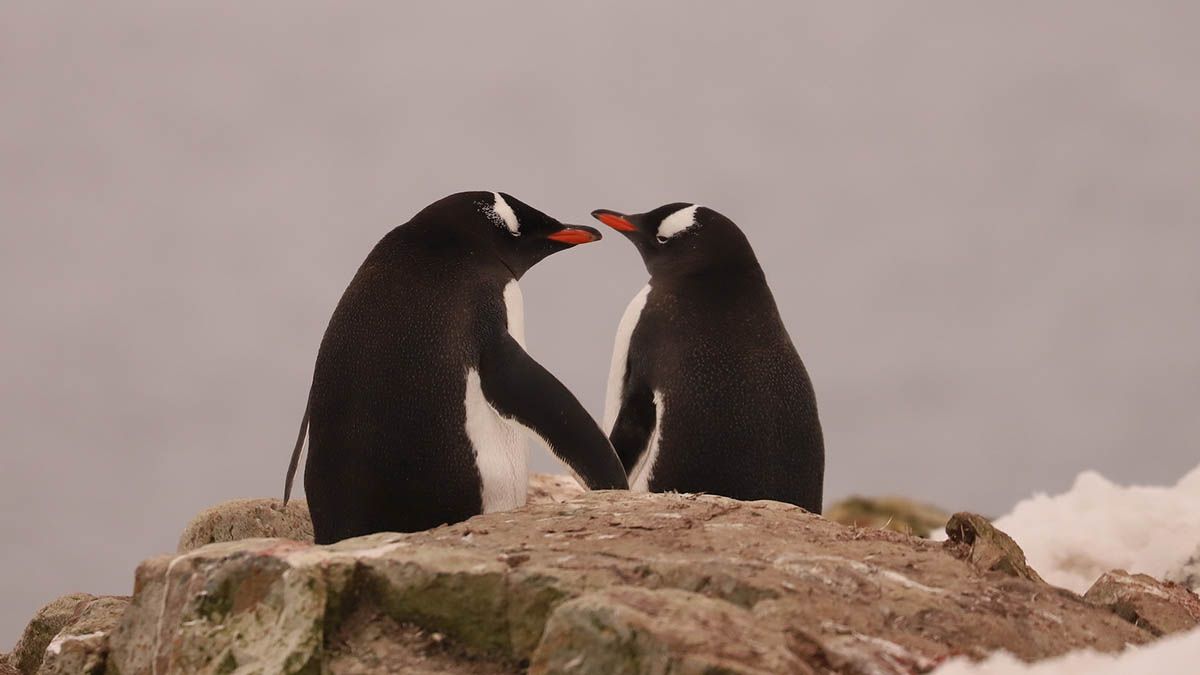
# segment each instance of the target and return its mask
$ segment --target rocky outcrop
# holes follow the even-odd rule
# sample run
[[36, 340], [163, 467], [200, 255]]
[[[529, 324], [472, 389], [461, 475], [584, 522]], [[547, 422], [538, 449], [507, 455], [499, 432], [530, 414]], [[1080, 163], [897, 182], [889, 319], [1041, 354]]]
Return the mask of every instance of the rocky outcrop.
[[99, 675], [105, 671], [109, 636], [118, 623], [129, 603], [129, 597], [106, 596], [97, 598], [85, 605], [74, 620], [60, 631], [47, 646], [39, 675]]
[[1085, 600], [1109, 609], [1126, 620], [1159, 636], [1190, 630], [1200, 626], [1200, 599], [1186, 587], [1170, 582], [1165, 583], [1143, 574], [1130, 574], [1121, 569], [1103, 574], [1084, 596]]
[[814, 672], [788, 646], [785, 634], [762, 625], [750, 609], [692, 592], [670, 589], [654, 590], [623, 586], [584, 595], [562, 604], [551, 614], [530, 668], [530, 673], [572, 673], [580, 675], [607, 675], [615, 673], [807, 673]]
[[855, 496], [836, 502], [824, 510], [824, 517], [842, 524], [865, 528], [882, 529], [928, 538], [933, 532], [942, 530], [950, 518], [950, 514], [935, 506], [902, 497], [870, 497]]
[[[11, 654], [7, 658], [7, 665], [22, 675], [92, 674], [104, 672], [108, 648], [108, 635], [115, 627], [129, 602], [129, 598], [110, 596], [98, 597], [83, 593], [75, 593], [58, 598], [42, 608], [29, 623]], [[0, 675], [5, 671], [0, 666]]]
[[94, 600], [94, 596], [84, 593], [72, 593], [57, 598], [41, 608], [29, 622], [8, 658], [10, 664], [21, 673], [35, 673], [41, 665], [46, 648], [57, 634], [71, 622], [88, 602]]
[[995, 572], [1036, 582], [1045, 583], [1035, 570], [1027, 564], [1023, 551], [1017, 543], [1005, 533], [996, 528], [986, 519], [976, 514], [966, 513], [955, 513], [944, 528], [949, 538], [946, 547], [949, 552], [983, 571]]
[[[292, 500], [286, 506], [280, 499], [260, 498], [228, 501], [200, 512], [187, 524], [179, 540], [177, 552], [184, 553], [209, 544], [253, 538], [280, 538], [310, 543], [314, 541], [313, 528], [306, 502], [302, 500]], [[583, 494], [585, 490], [572, 477], [552, 474], [531, 474], [527, 498], [529, 503], [559, 503]]]
[[214, 543], [253, 538], [280, 538], [308, 542], [314, 541], [313, 529], [306, 502], [302, 500], [292, 500], [285, 506], [281, 499], [242, 499], [225, 502], [205, 510], [198, 514], [187, 524], [178, 542], [177, 551], [183, 553]]
[[550, 503], [561, 503], [583, 494], [587, 491], [572, 477], [563, 475], [545, 474], [531, 474], [527, 494], [527, 503], [533, 504]]
[[1001, 536], [964, 517], [954, 539], [944, 545], [886, 531], [849, 528], [777, 502], [740, 502], [715, 496], [597, 492], [483, 516], [421, 533], [372, 535], [325, 547], [272, 538], [217, 543], [180, 555], [148, 559], [137, 570], [133, 601], [111, 638], [110, 668], [124, 675], [181, 672], [384, 672], [503, 673], [528, 669], [536, 673], [640, 672], [819, 673], [922, 673], [954, 653], [977, 657], [1002, 648], [1030, 661], [1082, 647], [1111, 651], [1153, 639], [1153, 634], [1073, 595], [1042, 584], [1033, 574], [1010, 576], [1019, 566]]

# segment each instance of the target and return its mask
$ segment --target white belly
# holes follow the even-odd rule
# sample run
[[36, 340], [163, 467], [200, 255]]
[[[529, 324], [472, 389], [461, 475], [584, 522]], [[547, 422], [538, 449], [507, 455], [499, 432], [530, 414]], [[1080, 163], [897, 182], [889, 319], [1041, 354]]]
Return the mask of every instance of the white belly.
[[465, 403], [466, 415], [466, 433], [475, 451], [476, 465], [482, 481], [482, 504], [484, 513], [509, 510], [525, 504], [528, 484], [528, 446], [522, 427], [504, 420], [487, 401], [482, 391], [481, 380], [477, 371], [471, 368], [467, 374]]
[[619, 323], [615, 340], [606, 392], [603, 428], [607, 436], [611, 433], [620, 409], [623, 393], [623, 384], [627, 366], [628, 354], [631, 339], [647, 300], [651, 288], [648, 283], [636, 294], [627, 307]]
[[[466, 433], [475, 451], [476, 463], [482, 482], [482, 504], [484, 513], [509, 510], [525, 504], [528, 484], [528, 446], [523, 427], [502, 417], [487, 401], [482, 391], [481, 379], [477, 371], [471, 368], [467, 373], [465, 403], [466, 420], [465, 427]], [[523, 297], [519, 286], [515, 280], [507, 284], [503, 292], [509, 334], [524, 348]]]
[[649, 492], [648, 484], [653, 474], [654, 467], [658, 457], [662, 426], [665, 410], [665, 399], [660, 391], [655, 391], [653, 397], [656, 413], [655, 425], [648, 440], [647, 447], [645, 451], [636, 463], [629, 477], [630, 490], [634, 492]]

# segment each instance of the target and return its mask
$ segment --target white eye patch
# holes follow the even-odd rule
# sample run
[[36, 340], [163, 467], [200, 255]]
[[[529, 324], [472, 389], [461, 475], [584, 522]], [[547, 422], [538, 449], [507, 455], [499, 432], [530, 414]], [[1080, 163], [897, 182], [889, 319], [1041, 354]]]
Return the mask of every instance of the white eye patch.
[[664, 242], [696, 225], [695, 214], [700, 205], [691, 205], [675, 212], [663, 219], [659, 225], [656, 235], [659, 242]]
[[491, 206], [489, 216], [497, 226], [506, 229], [514, 236], [520, 236], [520, 225], [516, 215], [510, 206], [499, 192], [493, 192], [494, 197], [494, 201]]

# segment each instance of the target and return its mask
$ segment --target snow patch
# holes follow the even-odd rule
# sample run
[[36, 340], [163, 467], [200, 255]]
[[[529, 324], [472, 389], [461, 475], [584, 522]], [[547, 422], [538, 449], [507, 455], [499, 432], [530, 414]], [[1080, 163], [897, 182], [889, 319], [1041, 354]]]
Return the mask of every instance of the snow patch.
[[979, 663], [973, 663], [962, 657], [949, 661], [934, 671], [934, 675], [1188, 675], [1194, 675], [1200, 662], [1200, 630], [1193, 630], [1184, 634], [1167, 637], [1143, 647], [1130, 647], [1118, 654], [1104, 654], [1089, 650], [1076, 651], [1057, 658], [1027, 664], [1008, 653], [998, 653]]
[[1200, 540], [1200, 466], [1184, 476], [1175, 486], [1119, 486], [1094, 471], [1081, 472], [1068, 492], [1052, 496], [1041, 494], [1019, 502], [1011, 513], [995, 521], [996, 527], [1010, 535], [1022, 548], [1030, 565], [1050, 583], [1083, 593], [1105, 572], [1118, 569], [1162, 579], [1180, 570]]

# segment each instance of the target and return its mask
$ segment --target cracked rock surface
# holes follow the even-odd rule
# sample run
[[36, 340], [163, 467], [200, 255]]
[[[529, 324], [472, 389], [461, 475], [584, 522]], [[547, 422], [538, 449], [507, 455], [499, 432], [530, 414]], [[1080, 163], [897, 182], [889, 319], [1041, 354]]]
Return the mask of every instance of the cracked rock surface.
[[1121, 569], [1103, 574], [1084, 595], [1085, 600], [1107, 608], [1123, 618], [1159, 636], [1191, 630], [1200, 625], [1200, 599], [1186, 587], [1172, 582], [1162, 582], [1144, 574], [1131, 574]]
[[1069, 592], [1046, 585], [1020, 567], [1004, 538], [971, 525], [974, 539], [937, 543], [887, 531], [844, 526], [778, 502], [741, 502], [709, 495], [591, 492], [549, 500], [420, 533], [371, 535], [324, 547], [276, 538], [214, 543], [184, 554], [151, 558], [138, 567], [132, 603], [110, 638], [109, 671], [129, 675], [194, 672], [363, 673], [406, 671], [420, 673], [593, 673], [907, 673], [928, 671], [951, 655], [981, 656], [1001, 648], [1030, 661], [1085, 647], [1109, 652], [1153, 640], [1153, 633]]

